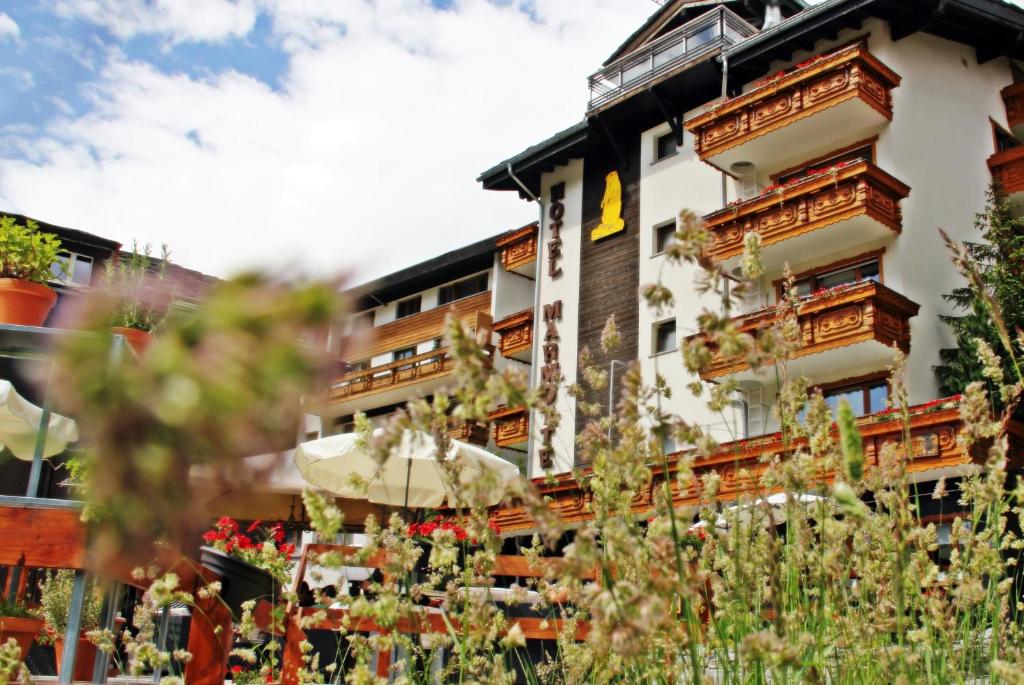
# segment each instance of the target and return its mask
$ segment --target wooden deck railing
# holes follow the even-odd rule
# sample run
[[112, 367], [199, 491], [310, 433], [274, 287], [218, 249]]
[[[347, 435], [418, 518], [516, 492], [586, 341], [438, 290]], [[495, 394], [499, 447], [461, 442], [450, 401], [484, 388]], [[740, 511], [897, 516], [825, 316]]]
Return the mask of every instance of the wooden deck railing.
[[[810, 297], [797, 306], [797, 317], [802, 339], [801, 346], [794, 356], [801, 357], [866, 341], [876, 341], [888, 347], [894, 345], [908, 353], [910, 345], [910, 318], [917, 314], [919, 305], [881, 284], [873, 281], [865, 281], [847, 286], [841, 286]], [[708, 336], [700, 333], [688, 337], [689, 341], [703, 336], [712, 353], [712, 361], [700, 374], [703, 379], [711, 379], [745, 370], [749, 366], [743, 357], [721, 355]], [[777, 308], [773, 307], [736, 318], [740, 332], [755, 335], [757, 331], [773, 325], [778, 315]]]
[[901, 78], [883, 64], [861, 45], [853, 45], [771, 80], [764, 85], [723, 103], [714, 105], [686, 122], [686, 129], [694, 134], [698, 156], [704, 160], [848, 100], [859, 99], [888, 119], [892, 120], [892, 105], [891, 90], [899, 85]]
[[[912, 407], [910, 411], [910, 438], [913, 460], [907, 463], [912, 474], [974, 463], [975, 457], [963, 451], [956, 438], [962, 427], [959, 411], [959, 399], [955, 396]], [[781, 434], [775, 433], [758, 438], [724, 443], [709, 457], [698, 457], [694, 465], [694, 478], [688, 482], [699, 484], [704, 474], [714, 471], [722, 478], [718, 498], [729, 500], [751, 491], [773, 456], [783, 457], [806, 445], [806, 438], [784, 443]], [[545, 477], [534, 479], [534, 485], [548, 501], [548, 507], [569, 525], [591, 519], [591, 495], [570, 472], [551, 479]], [[668, 472], [655, 463], [651, 465], [655, 477], [648, 487], [634, 496], [630, 508], [639, 515], [654, 509], [659, 489], [663, 493], [667, 477], [674, 506], [692, 506], [701, 502], [696, 485], [681, 490], [675, 477], [679, 455], [669, 456]], [[865, 447], [866, 468], [876, 467], [883, 445], [903, 442], [903, 425], [894, 412], [883, 412], [858, 419]], [[517, 504], [495, 507], [492, 516], [504, 533], [526, 534], [535, 529], [535, 524], [525, 508]], [[1011, 442], [1020, 445], [1021, 427], [1015, 423], [1011, 427]], [[819, 477], [829, 484], [834, 474], [823, 469]], [[1014, 450], [1014, 465], [1021, 463], [1019, 450]], [[583, 480], [589, 478], [590, 469], [580, 472]]]
[[704, 216], [705, 227], [711, 237], [705, 252], [714, 259], [724, 259], [743, 254], [745, 234], [756, 231], [761, 237], [762, 245], [766, 246], [861, 216], [868, 216], [898, 234], [903, 229], [900, 201], [908, 196], [911, 188], [867, 161], [858, 160], [839, 167], [834, 167], [748, 200]]

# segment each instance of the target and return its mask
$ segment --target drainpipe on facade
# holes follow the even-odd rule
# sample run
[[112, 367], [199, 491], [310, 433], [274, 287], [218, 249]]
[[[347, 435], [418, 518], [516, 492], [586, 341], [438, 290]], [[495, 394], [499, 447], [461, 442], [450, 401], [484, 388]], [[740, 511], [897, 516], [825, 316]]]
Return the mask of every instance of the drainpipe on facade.
[[[508, 161], [507, 168], [508, 175], [530, 199], [538, 204], [538, 215], [537, 246], [535, 262], [534, 291], [533, 326], [534, 330], [533, 341], [531, 348], [531, 365], [528, 388], [532, 391], [536, 384], [538, 349], [540, 338], [537, 334], [538, 328], [537, 322], [540, 316], [540, 296], [542, 271], [541, 266], [542, 239], [544, 220], [544, 208], [542, 200], [533, 194], [529, 189], [514, 173], [512, 163]], [[527, 453], [527, 477], [533, 478], [533, 455], [535, 439], [535, 428], [533, 418], [534, 413], [531, 409], [529, 419]]]

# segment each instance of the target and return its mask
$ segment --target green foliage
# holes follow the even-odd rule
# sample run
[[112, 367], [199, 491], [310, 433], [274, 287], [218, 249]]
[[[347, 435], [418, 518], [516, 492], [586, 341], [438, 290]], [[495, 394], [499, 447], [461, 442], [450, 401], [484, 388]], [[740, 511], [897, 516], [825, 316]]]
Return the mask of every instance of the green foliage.
[[[1024, 276], [1021, 272], [1024, 261], [1024, 218], [1015, 216], [1005, 196], [995, 187], [987, 192], [985, 210], [976, 217], [975, 225], [984, 241], [963, 243], [966, 258], [974, 265], [980, 277], [981, 285], [998, 305], [999, 312], [1011, 336], [1024, 325]], [[995, 386], [987, 381], [975, 340], [985, 340], [1002, 360], [1006, 377], [1014, 377], [1011, 357], [1000, 335], [991, 306], [968, 285], [953, 289], [943, 297], [963, 314], [956, 316], [940, 316], [941, 320], [952, 329], [958, 347], [939, 350], [941, 364], [935, 367], [942, 393], [948, 395], [961, 394], [971, 382], [982, 381], [992, 390]], [[1002, 406], [1002, 399], [990, 391], [991, 398], [998, 408]]]
[[14, 217], [3, 215], [0, 219], [0, 278], [20, 279], [44, 284], [53, 277], [52, 266], [58, 262], [58, 257], [61, 247], [61, 242], [55, 235], [39, 231], [37, 223], [29, 219], [24, 225], [18, 224]]
[[[74, 582], [74, 570], [63, 569], [49, 573], [40, 585], [40, 607], [37, 614], [44, 620], [47, 629], [51, 636], [63, 638], [66, 632]], [[101, 594], [95, 583], [88, 583], [86, 589], [81, 616], [81, 631], [92, 630], [99, 626], [102, 600]]]
[[31, 617], [31, 612], [22, 604], [4, 598], [0, 598], [0, 617], [21, 618]]
[[134, 241], [131, 252], [107, 263], [105, 274], [106, 287], [116, 294], [120, 303], [111, 317], [110, 326], [129, 328], [150, 332], [157, 330], [163, 322], [172, 304], [169, 291], [162, 287], [170, 257], [168, 244], [161, 245], [161, 254], [159, 258], [152, 257], [152, 246], [148, 243], [141, 248]]
[[[182, 548], [193, 543], [204, 521], [202, 486], [206, 482], [222, 487], [248, 488], [261, 474], [246, 471], [239, 463], [243, 457], [291, 448], [303, 415], [303, 399], [326, 385], [331, 363], [322, 342], [341, 313], [335, 284], [290, 285], [256, 275], [247, 275], [219, 284], [197, 308], [172, 310], [158, 336], [141, 359], [127, 353], [111, 365], [112, 336], [108, 324], [122, 303], [104, 289], [96, 289], [83, 300], [82, 325], [95, 334], [70, 338], [60, 357], [61, 411], [76, 417], [89, 450], [82, 455], [83, 494], [95, 532], [93, 553], [99, 565], [115, 556], [134, 565], [146, 565], [154, 541], [163, 539]], [[205, 469], [210, 481], [199, 482], [192, 478], [193, 467]]]

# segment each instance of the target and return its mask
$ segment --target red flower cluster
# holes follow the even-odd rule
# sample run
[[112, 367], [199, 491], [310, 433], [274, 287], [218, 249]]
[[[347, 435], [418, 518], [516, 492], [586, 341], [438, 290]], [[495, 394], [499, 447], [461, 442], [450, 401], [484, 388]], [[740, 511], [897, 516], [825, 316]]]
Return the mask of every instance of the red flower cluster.
[[[467, 540], [468, 536], [464, 528], [454, 522], [454, 520], [438, 515], [431, 520], [421, 523], [412, 523], [407, 526], [407, 536], [411, 538], [419, 537], [430, 538], [433, 532], [438, 529], [452, 531], [455, 535], [457, 541], [462, 541]], [[495, 520], [490, 519], [487, 525], [496, 535], [500, 534], [500, 528]], [[471, 542], [477, 542], [473, 539]]]
[[780, 71], [770, 75], [754, 83], [754, 88], [758, 88], [767, 85], [780, 79], [788, 74], [801, 70], [827, 58], [831, 57], [833, 53], [818, 55], [803, 61], [797, 64], [789, 71]]
[[250, 550], [254, 550], [262, 546], [266, 542], [272, 542], [279, 552], [289, 557], [295, 552], [295, 545], [288, 543], [284, 543], [285, 535], [282, 522], [277, 522], [264, 528], [260, 520], [256, 520], [247, 528], [245, 533], [241, 533], [239, 525], [235, 520], [229, 517], [221, 517], [212, 529], [201, 535], [205, 543], [229, 554]]

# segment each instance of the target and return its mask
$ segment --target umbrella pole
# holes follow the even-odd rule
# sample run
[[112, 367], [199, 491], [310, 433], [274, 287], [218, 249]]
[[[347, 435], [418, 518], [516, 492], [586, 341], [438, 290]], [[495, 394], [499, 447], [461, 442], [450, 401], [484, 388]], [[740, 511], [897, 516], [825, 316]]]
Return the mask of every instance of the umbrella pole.
[[44, 391], [44, 398], [41, 418], [37, 433], [33, 459], [26, 493], [27, 497], [37, 497], [41, 475], [42, 460], [51, 417], [50, 400], [50, 387], [54, 366], [52, 362], [47, 375], [47, 379]]

